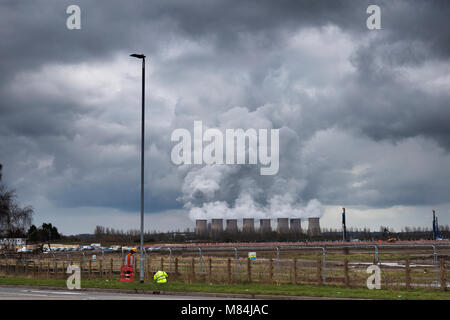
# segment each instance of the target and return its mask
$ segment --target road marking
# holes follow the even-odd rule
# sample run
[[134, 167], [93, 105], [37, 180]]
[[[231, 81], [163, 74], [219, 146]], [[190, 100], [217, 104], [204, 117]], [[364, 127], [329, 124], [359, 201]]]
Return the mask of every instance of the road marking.
[[9, 297], [12, 296], [16, 295], [21, 296], [38, 297], [47, 297], [48, 299], [48, 295], [38, 294], [25, 293], [15, 292], [10, 293], [4, 292], [0, 292], [0, 295]]
[[61, 292], [55, 291], [40, 291], [26, 290], [22, 290], [22, 292], [42, 293], [45, 294], [53, 294], [70, 295], [83, 295], [83, 293], [72, 292], [60, 291]]

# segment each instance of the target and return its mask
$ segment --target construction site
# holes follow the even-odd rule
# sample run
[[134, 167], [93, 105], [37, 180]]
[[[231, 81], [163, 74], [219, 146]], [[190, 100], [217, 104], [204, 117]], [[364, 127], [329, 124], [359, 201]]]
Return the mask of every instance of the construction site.
[[[367, 277], [366, 268], [371, 265], [377, 265], [382, 272], [382, 281], [384, 288], [426, 288], [444, 290], [450, 285], [450, 271], [448, 267], [448, 261], [450, 257], [450, 241], [443, 238], [438, 226], [436, 213], [433, 209], [432, 223], [433, 231], [429, 240], [412, 241], [390, 240], [394, 238], [388, 233], [382, 241], [350, 241], [350, 236], [347, 231], [345, 209], [342, 210], [342, 228], [339, 241], [317, 240], [322, 235], [319, 217], [311, 217], [307, 219], [307, 227], [301, 218], [278, 218], [274, 226], [271, 219], [262, 219], [258, 221], [253, 218], [196, 220], [194, 241], [179, 243], [153, 243], [144, 245], [144, 255], [137, 254], [134, 263], [134, 274], [138, 274], [143, 259], [145, 279], [149, 280], [156, 271], [165, 270], [172, 281], [180, 281], [186, 283], [199, 282], [225, 284], [248, 283], [301, 284], [318, 285], [329, 284], [348, 287], [365, 287]], [[3, 250], [0, 256], [0, 276], [17, 276], [42, 279], [62, 279], [66, 277], [65, 271], [69, 265], [75, 264], [80, 267], [82, 278], [89, 279], [119, 280], [126, 255], [130, 252], [140, 253], [140, 247], [125, 244], [106, 247], [97, 242], [89, 245], [57, 244], [49, 245], [49, 249], [42, 252], [35, 250]], [[306, 241], [270, 241], [269, 235], [303, 235]], [[262, 241], [244, 241], [226, 242], [212, 241], [223, 236], [237, 238], [239, 234], [241, 238], [250, 238], [256, 235], [261, 237]]]
[[[378, 265], [382, 272], [383, 288], [427, 288], [445, 291], [450, 284], [450, 271], [448, 267], [448, 259], [450, 255], [450, 243], [394, 244], [364, 244], [350, 245], [334, 243], [299, 244], [295, 243], [271, 243], [259, 244], [242, 243], [232, 244], [146, 245], [143, 258], [136, 254], [135, 266], [135, 274], [139, 274], [140, 262], [144, 258], [145, 279], [150, 279], [157, 270], [165, 270], [172, 281], [181, 281], [186, 283], [201, 282], [222, 284], [227, 283], [248, 283], [304, 284], [317, 285], [329, 284], [350, 287], [365, 287], [367, 278], [366, 268], [371, 265]], [[80, 266], [82, 279], [119, 280], [121, 268], [127, 251], [121, 250], [114, 252], [98, 249], [88, 252], [48, 252], [43, 254], [21, 253], [0, 255], [0, 275], [44, 279], [66, 279], [65, 271], [69, 265], [75, 264]]]

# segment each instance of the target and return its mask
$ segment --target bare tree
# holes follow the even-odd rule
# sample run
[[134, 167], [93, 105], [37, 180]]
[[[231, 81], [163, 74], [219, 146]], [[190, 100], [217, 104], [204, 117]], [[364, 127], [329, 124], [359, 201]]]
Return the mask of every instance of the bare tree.
[[23, 208], [20, 207], [17, 202], [17, 196], [14, 190], [8, 190], [4, 185], [0, 184], [0, 236], [11, 237], [24, 237], [27, 231], [31, 224], [32, 220], [32, 216], [34, 212], [32, 206], [27, 206]]

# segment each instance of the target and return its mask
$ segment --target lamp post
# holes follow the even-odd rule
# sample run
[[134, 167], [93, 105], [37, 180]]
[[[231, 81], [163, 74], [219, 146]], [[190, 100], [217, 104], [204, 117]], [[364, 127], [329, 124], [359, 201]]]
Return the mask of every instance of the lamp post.
[[347, 241], [346, 223], [345, 209], [346, 208], [342, 208], [343, 210], [342, 215], [342, 219], [343, 235], [343, 240], [344, 242]]
[[144, 249], [144, 150], [145, 128], [145, 55], [141, 54], [131, 54], [130, 56], [135, 58], [142, 59], [142, 110], [141, 133], [141, 210], [140, 233], [140, 283], [144, 283], [144, 253], [143, 255]]

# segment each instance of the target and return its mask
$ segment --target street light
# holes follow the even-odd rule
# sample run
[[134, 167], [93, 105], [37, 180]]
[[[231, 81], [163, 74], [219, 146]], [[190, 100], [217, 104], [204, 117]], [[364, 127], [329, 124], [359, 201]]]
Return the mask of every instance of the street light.
[[144, 253], [144, 192], [144, 154], [145, 118], [145, 55], [141, 54], [131, 54], [130, 56], [135, 58], [142, 59], [142, 110], [141, 133], [141, 212], [140, 235], [140, 283], [144, 283], [144, 259], [143, 261]]
[[342, 208], [343, 210], [342, 215], [342, 219], [343, 235], [343, 241], [347, 241], [346, 223], [345, 209], [346, 208]]

